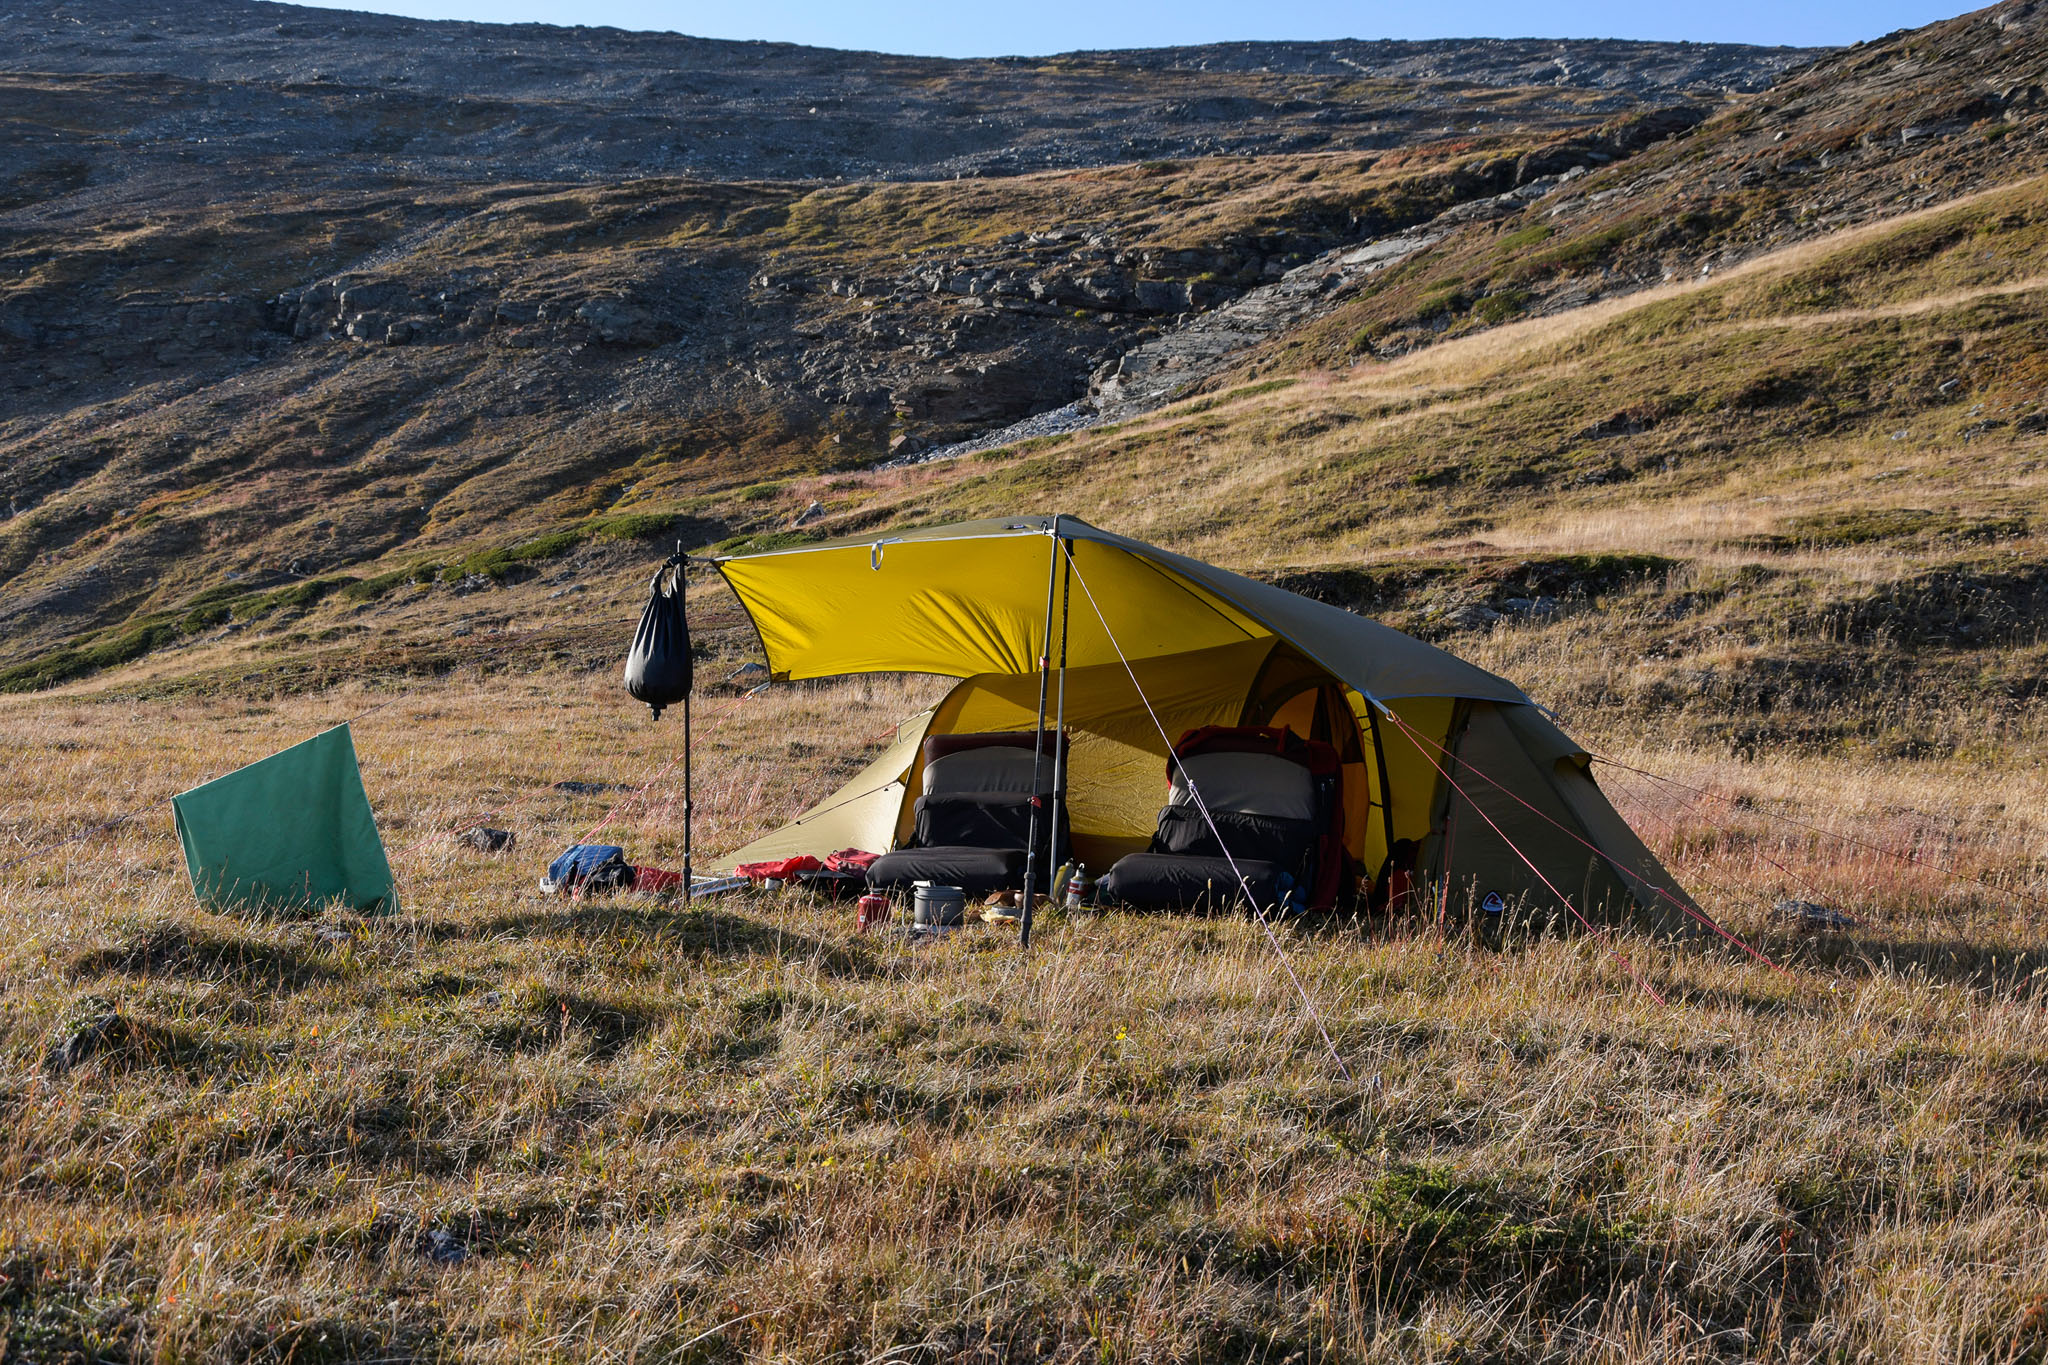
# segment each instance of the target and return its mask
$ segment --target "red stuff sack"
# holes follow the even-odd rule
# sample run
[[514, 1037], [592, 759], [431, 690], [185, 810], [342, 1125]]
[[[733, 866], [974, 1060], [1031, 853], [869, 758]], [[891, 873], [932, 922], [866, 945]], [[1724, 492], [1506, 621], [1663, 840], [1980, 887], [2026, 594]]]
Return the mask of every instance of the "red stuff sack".
[[822, 870], [823, 864], [816, 858], [809, 855], [800, 855], [786, 859], [760, 862], [739, 865], [734, 869], [736, 874], [754, 881], [774, 879], [787, 881], [794, 878], [797, 873]]
[[851, 848], [847, 848], [831, 853], [824, 861], [824, 869], [829, 871], [865, 874], [873, 863], [879, 858], [879, 854]]
[[657, 894], [672, 891], [682, 886], [684, 878], [680, 873], [649, 867], [635, 866], [631, 868], [632, 874], [632, 891]]

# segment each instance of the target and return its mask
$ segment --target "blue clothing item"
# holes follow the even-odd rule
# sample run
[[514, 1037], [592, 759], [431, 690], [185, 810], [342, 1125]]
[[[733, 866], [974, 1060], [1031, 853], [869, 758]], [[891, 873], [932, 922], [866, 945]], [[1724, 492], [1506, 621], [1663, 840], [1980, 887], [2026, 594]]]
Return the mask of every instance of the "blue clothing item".
[[579, 845], [571, 847], [551, 863], [548, 870], [548, 880], [558, 888], [595, 884], [599, 886], [623, 884], [631, 879], [631, 871], [625, 860], [623, 847], [610, 845]]

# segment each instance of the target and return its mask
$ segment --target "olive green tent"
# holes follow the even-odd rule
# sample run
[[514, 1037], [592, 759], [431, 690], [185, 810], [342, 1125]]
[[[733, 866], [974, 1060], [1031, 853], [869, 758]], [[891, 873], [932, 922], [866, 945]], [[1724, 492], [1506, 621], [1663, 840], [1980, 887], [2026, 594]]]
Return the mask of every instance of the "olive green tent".
[[196, 896], [208, 909], [307, 910], [335, 903], [368, 913], [396, 910], [393, 879], [361, 778], [349, 727], [344, 724], [295, 746], [173, 797], [174, 817]]
[[1347, 850], [1371, 874], [1399, 840], [1417, 841], [1423, 879], [1457, 897], [1569, 908], [1589, 921], [1628, 922], [1679, 934], [1707, 921], [1606, 800], [1589, 773], [1590, 759], [1513, 684], [1387, 625], [1062, 516], [1021, 516], [854, 537], [717, 560], [758, 631], [774, 679], [805, 679], [866, 672], [919, 672], [961, 679], [931, 711], [910, 720], [861, 774], [792, 823], [727, 856], [724, 865], [855, 847], [884, 852], [908, 838], [921, 779], [920, 745], [927, 735], [1034, 728], [1038, 723], [1043, 661], [1056, 668], [1062, 720], [1072, 736], [1069, 807], [1074, 852], [1099, 871], [1148, 842], [1165, 796], [1167, 739], [1202, 725], [1281, 725], [1336, 746], [1342, 758]]

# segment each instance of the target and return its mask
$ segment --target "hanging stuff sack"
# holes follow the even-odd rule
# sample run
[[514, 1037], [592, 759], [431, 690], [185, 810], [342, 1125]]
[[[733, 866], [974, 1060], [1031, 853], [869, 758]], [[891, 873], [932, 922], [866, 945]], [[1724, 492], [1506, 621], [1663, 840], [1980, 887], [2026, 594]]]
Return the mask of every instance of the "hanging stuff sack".
[[624, 669], [624, 682], [630, 696], [649, 705], [657, 722], [665, 708], [680, 702], [683, 713], [683, 867], [679, 875], [656, 869], [625, 868], [627, 884], [658, 894], [680, 889], [686, 905], [693, 898], [696, 882], [692, 861], [694, 811], [692, 784], [690, 701], [695, 680], [685, 600], [684, 571], [688, 560], [679, 541], [674, 554], [666, 560], [650, 582], [650, 595], [632, 641]]
[[631, 696], [649, 705], [657, 720], [665, 707], [681, 702], [692, 693], [693, 669], [689, 631], [685, 610], [682, 555], [678, 554], [665, 563], [650, 583], [650, 597], [637, 628], [625, 666], [624, 681]]

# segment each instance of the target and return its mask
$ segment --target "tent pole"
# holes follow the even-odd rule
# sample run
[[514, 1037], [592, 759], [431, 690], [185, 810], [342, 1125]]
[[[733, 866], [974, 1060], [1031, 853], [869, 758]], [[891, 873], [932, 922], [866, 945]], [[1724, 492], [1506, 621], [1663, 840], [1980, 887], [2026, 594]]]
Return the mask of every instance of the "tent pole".
[[[1057, 536], [1059, 517], [1055, 516], [1055, 539], [1062, 567], [1060, 591], [1060, 625], [1053, 784], [1052, 827], [1049, 837], [1048, 870], [1055, 874], [1062, 864], [1060, 837], [1060, 816], [1067, 803], [1067, 756], [1064, 741], [1066, 709], [1066, 689], [1069, 647], [1070, 598], [1072, 568], [1072, 540]], [[1049, 886], [1049, 899], [1056, 904], [1063, 893], [1061, 886]]]
[[1379, 704], [1375, 699], [1368, 697], [1366, 711], [1375, 753], [1381, 798], [1381, 804], [1386, 857], [1391, 857], [1395, 840], [1391, 804], [1391, 790], [1382, 734], [1377, 711]]
[[1021, 905], [1020, 948], [1028, 948], [1032, 924], [1036, 868], [1039, 849], [1039, 817], [1042, 806], [1040, 794], [1043, 789], [1044, 734], [1047, 714], [1053, 616], [1058, 576], [1058, 520], [1056, 515], [1049, 544], [1050, 548], [1044, 630], [1041, 639], [1037, 725], [1034, 735], [1033, 789], [1029, 820], [1024, 882]]

